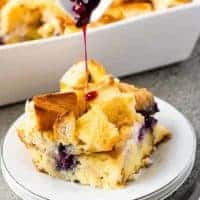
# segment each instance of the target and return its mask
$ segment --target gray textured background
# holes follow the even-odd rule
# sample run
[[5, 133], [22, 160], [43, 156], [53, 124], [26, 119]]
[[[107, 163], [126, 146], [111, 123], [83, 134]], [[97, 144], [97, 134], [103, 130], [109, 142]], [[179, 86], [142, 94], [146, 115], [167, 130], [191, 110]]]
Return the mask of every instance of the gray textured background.
[[[124, 81], [149, 88], [156, 96], [158, 96], [172, 104], [185, 114], [187, 118], [191, 121], [195, 128], [198, 138], [198, 149], [196, 163], [192, 173], [190, 177], [182, 187], [174, 194], [168, 200], [197, 200], [200, 195], [200, 164], [200, 155], [199, 151], [200, 145], [200, 132], [199, 134], [200, 126], [200, 40], [199, 40], [193, 53], [191, 57], [187, 60], [181, 63], [175, 64], [164, 68], [127, 77], [123, 78]], [[0, 139], [4, 136], [11, 123], [23, 112], [24, 108], [24, 103], [18, 103], [20, 104], [11, 105], [4, 107], [0, 107]], [[0, 174], [0, 200], [19, 200], [19, 198], [10, 190], [6, 184], [3, 179], [2, 174]]]

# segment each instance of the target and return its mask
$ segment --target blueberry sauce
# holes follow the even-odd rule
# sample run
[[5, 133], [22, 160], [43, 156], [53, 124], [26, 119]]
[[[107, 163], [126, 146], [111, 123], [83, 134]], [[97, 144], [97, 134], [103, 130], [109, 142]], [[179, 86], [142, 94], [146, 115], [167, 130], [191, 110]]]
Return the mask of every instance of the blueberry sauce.
[[153, 131], [153, 129], [157, 122], [157, 119], [153, 118], [155, 117], [149, 116], [147, 117], [145, 117], [144, 123], [142, 127], [140, 128], [138, 136], [138, 141], [142, 141], [145, 135], [148, 133]]
[[88, 60], [87, 45], [87, 26], [83, 26], [82, 30], [83, 32], [84, 47], [84, 53], [85, 63], [85, 67], [87, 75], [87, 79], [89, 80], [89, 76], [88, 65], [87, 60]]
[[65, 146], [61, 144], [59, 144], [58, 149], [58, 153], [55, 159], [56, 161], [56, 169], [59, 170], [73, 170], [79, 163], [79, 162], [76, 157], [75, 155], [70, 154], [70, 151], [68, 146]]
[[72, 10], [74, 13], [74, 18], [76, 22], [76, 26], [78, 27], [82, 27], [87, 26], [88, 23], [89, 25], [91, 15], [92, 15], [93, 10], [97, 7], [100, 1], [101, 0], [70, 0], [72, 3]]
[[86, 72], [88, 77], [89, 77], [88, 66], [87, 62], [88, 58], [87, 49], [87, 24], [91, 23], [90, 22], [90, 18], [94, 9], [97, 7], [100, 1], [101, 0], [70, 0], [72, 4], [72, 10], [74, 14], [74, 17], [76, 24], [77, 27], [82, 28], [84, 44], [84, 48], [85, 66]]
[[91, 101], [95, 99], [95, 97], [96, 99], [98, 95], [97, 91], [91, 91], [86, 94], [86, 99], [87, 101]]
[[158, 106], [156, 102], [154, 102], [151, 106], [143, 110], [137, 110], [137, 112], [141, 114], [145, 117], [146, 116], [154, 115], [155, 113], [159, 112], [159, 110]]

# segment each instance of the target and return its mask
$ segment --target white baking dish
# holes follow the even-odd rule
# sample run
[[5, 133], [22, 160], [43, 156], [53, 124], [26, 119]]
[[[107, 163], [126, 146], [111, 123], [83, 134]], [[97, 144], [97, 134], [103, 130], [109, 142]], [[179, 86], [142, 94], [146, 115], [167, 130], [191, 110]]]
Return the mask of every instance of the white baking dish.
[[[171, 9], [156, 12], [135, 18], [122, 21], [91, 30], [88, 39], [89, 57], [97, 59], [102, 63], [107, 66], [108, 71], [116, 75], [121, 76], [154, 68], [183, 60], [189, 57], [198, 38], [200, 31], [200, 1], [198, 0], [192, 3]], [[78, 33], [73, 35], [34, 41], [5, 46], [0, 47], [0, 105], [11, 103], [30, 97], [35, 94], [55, 90], [58, 86], [58, 81], [62, 74], [74, 63], [83, 58], [82, 34]]]

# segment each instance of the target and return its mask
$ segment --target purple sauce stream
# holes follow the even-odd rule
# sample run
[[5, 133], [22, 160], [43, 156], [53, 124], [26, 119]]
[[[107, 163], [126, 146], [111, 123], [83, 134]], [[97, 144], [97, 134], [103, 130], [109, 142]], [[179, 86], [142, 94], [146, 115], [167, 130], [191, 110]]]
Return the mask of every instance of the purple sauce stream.
[[82, 29], [83, 33], [84, 45], [84, 53], [85, 63], [85, 67], [87, 75], [87, 79], [90, 79], [88, 78], [89, 76], [88, 65], [87, 61], [88, 59], [87, 44], [87, 26], [84, 26]]
[[80, 28], [82, 28], [83, 34], [84, 48], [85, 66], [86, 71], [87, 75], [87, 77], [89, 77], [88, 66], [87, 62], [88, 58], [87, 47], [87, 24], [91, 23], [90, 22], [90, 18], [94, 10], [98, 5], [100, 1], [101, 0], [70, 0], [72, 4], [72, 10], [74, 14], [74, 18], [76, 22], [76, 26]]

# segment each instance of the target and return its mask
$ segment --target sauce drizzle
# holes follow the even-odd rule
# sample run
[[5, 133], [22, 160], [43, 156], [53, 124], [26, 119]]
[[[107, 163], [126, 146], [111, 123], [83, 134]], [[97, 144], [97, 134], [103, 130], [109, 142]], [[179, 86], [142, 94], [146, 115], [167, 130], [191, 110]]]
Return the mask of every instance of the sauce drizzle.
[[87, 77], [89, 77], [88, 70], [88, 64], [87, 62], [88, 58], [87, 43], [87, 26], [90, 22], [90, 18], [93, 11], [98, 5], [100, 1], [101, 0], [70, 0], [72, 3], [72, 10], [74, 14], [74, 18], [76, 23], [76, 25], [78, 28], [82, 28], [84, 45], [84, 49], [85, 67], [87, 75]]

